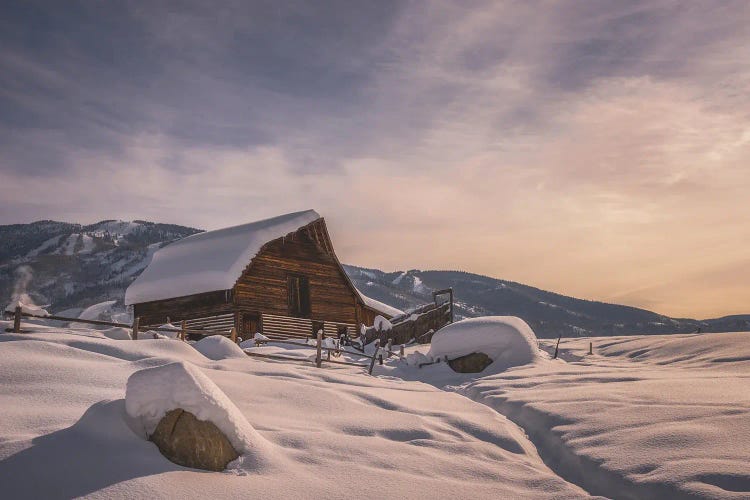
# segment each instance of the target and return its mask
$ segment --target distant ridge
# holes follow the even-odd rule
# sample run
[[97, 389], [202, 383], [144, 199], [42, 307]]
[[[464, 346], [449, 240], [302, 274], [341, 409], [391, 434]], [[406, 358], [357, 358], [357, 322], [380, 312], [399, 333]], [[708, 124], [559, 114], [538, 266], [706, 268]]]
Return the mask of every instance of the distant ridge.
[[[85, 308], [105, 301], [116, 300], [113, 311], [124, 311], [124, 290], [143, 270], [156, 250], [171, 242], [202, 231], [191, 227], [138, 220], [122, 221], [109, 219], [88, 225], [46, 220], [25, 224], [1, 225], [0, 233], [0, 303], [8, 303], [14, 293], [25, 292], [39, 304], [56, 313], [78, 314]], [[359, 289], [372, 298], [401, 309], [405, 309], [432, 300], [431, 291], [453, 286], [456, 299], [457, 318], [487, 315], [515, 315], [527, 320], [539, 337], [683, 333], [699, 331], [709, 332], [750, 330], [750, 315], [734, 315], [700, 321], [686, 318], [672, 318], [639, 308], [574, 298], [506, 280], [501, 280], [464, 271], [415, 270], [389, 272], [345, 265], [345, 269]], [[17, 271], [26, 265], [22, 278]]]

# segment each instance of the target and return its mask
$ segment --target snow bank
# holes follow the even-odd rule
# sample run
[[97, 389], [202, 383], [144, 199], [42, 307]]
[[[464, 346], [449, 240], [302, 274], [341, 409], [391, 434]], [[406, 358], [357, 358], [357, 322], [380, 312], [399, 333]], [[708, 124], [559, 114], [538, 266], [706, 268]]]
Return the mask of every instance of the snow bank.
[[[220, 369], [187, 343], [158, 341], [120, 342], [100, 338], [101, 330], [75, 330], [29, 325], [35, 334], [0, 334], [0, 482], [3, 498], [229, 498], [260, 497], [271, 500], [298, 498], [394, 498], [424, 498], [435, 491], [436, 478], [440, 478], [439, 497], [483, 499], [512, 498], [582, 498], [586, 493], [552, 474], [537, 456], [521, 431], [489, 408], [427, 384], [368, 376], [363, 368], [335, 365], [320, 370], [311, 363], [294, 363], [255, 359], [223, 363]], [[154, 446], [131, 430], [123, 396], [129, 377], [138, 370], [163, 365], [160, 377], [139, 375], [131, 383], [128, 398], [132, 406], [135, 382], [159, 406], [158, 390], [167, 398], [180, 399], [184, 377], [196, 388], [187, 368], [168, 369], [168, 364], [188, 361], [220, 388], [263, 439], [249, 429], [250, 441], [272, 465], [265, 469], [250, 469], [245, 460], [241, 471], [219, 474], [187, 469], [165, 459]], [[299, 350], [314, 355], [314, 350], [301, 346]]]
[[105, 329], [99, 331], [102, 335], [108, 338], [115, 340], [132, 340], [131, 334], [131, 330], [125, 328], [119, 327], [114, 327]]
[[493, 361], [493, 368], [502, 370], [515, 366], [523, 365], [533, 362], [538, 356], [537, 340], [535, 334], [525, 321], [517, 317], [509, 316], [489, 316], [463, 320], [449, 325], [441, 329], [432, 337], [431, 346], [428, 356], [436, 359], [447, 357], [452, 359], [473, 353], [480, 352], [487, 354]]
[[116, 304], [115, 300], [98, 303], [88, 307], [81, 312], [78, 317], [79, 319], [90, 320], [111, 320], [112, 307]]
[[382, 316], [378, 315], [374, 318], [373, 325], [377, 331], [388, 331], [392, 329], [392, 323], [387, 319]]
[[206, 357], [212, 360], [220, 360], [232, 358], [247, 358], [247, 356], [240, 347], [229, 339], [220, 335], [212, 335], [204, 338], [193, 344], [193, 347]]
[[31, 302], [20, 299], [16, 299], [7, 305], [5, 309], [6, 312], [15, 312], [16, 307], [20, 306], [23, 313], [32, 314], [40, 316], [49, 316], [49, 312], [40, 306], [35, 305]]
[[357, 289], [357, 293], [358, 292], [365, 305], [375, 310], [390, 316], [393, 317], [403, 314], [404, 312], [394, 307], [367, 296]]
[[237, 452], [257, 465], [265, 461], [264, 455], [270, 451], [270, 444], [250, 425], [237, 407], [199, 368], [187, 362], [177, 362], [146, 369], [134, 373], [129, 377], [126, 387], [125, 407], [135, 431], [145, 438], [152, 434], [160, 421], [168, 411], [180, 408], [191, 413], [200, 420], [212, 422], [225, 435]]
[[178, 339], [180, 336], [181, 328], [169, 323], [162, 325], [158, 327], [160, 334], [165, 337], [172, 339]]
[[[615, 498], [750, 498], [750, 392], [747, 385], [750, 372], [750, 332], [690, 335], [660, 335], [561, 339], [560, 358], [573, 361], [542, 361], [519, 368], [511, 373], [498, 373], [472, 381], [459, 389], [460, 393], [490, 406], [520, 425], [535, 443], [540, 454], [561, 476], [574, 480], [592, 494]], [[556, 340], [542, 340], [549, 352], [554, 351]], [[589, 343], [593, 343], [593, 354], [589, 355]]]

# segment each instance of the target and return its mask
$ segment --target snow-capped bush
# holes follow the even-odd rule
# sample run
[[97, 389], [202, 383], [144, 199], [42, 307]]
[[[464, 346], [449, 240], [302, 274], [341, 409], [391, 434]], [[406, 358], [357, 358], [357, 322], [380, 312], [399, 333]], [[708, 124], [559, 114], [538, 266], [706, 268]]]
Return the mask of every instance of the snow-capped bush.
[[536, 336], [527, 323], [518, 317], [508, 316], [489, 316], [462, 320], [445, 327], [440, 330], [432, 337], [431, 346], [428, 356], [435, 359], [447, 357], [453, 359], [473, 353], [483, 353], [489, 356], [493, 361], [493, 369], [504, 369], [533, 362], [538, 357], [538, 349]]

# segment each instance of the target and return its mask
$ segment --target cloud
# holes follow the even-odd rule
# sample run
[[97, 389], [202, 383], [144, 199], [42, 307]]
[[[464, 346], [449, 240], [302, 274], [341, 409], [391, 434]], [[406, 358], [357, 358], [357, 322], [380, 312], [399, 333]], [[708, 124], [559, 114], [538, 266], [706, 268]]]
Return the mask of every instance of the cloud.
[[457, 2], [351, 4], [197, 3], [176, 7], [168, 2], [106, 7], [83, 4], [68, 11], [39, 9], [29, 3], [2, 22], [0, 105], [0, 181], [13, 187], [0, 202], [3, 223], [55, 218], [86, 222], [109, 217], [150, 219], [214, 228], [312, 206], [326, 215], [342, 259], [349, 262], [391, 268], [456, 268], [489, 274], [581, 296], [652, 306], [665, 313], [708, 316], [743, 310], [747, 297], [720, 271], [701, 288], [696, 276], [738, 261], [750, 241], [750, 220], [742, 208], [750, 182], [750, 104], [745, 90], [750, 83], [750, 47], [746, 27], [750, 14], [744, 1], [707, 6], [667, 0], [610, 4], [598, 2], [554, 3], [490, 2], [467, 5]]

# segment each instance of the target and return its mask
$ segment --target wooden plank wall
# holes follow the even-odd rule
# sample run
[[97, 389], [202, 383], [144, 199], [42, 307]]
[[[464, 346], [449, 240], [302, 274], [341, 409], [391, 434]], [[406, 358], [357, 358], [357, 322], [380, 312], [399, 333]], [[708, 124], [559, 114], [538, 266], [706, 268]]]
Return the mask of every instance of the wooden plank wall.
[[217, 291], [183, 297], [137, 304], [134, 305], [134, 316], [139, 317], [142, 325], [156, 326], [166, 323], [168, 319], [173, 322], [231, 313], [233, 309], [230, 291]]
[[[354, 293], [342, 276], [342, 272], [335, 260], [314, 241], [308, 235], [307, 231], [301, 230], [288, 237], [273, 241], [266, 245], [253, 260], [236, 284], [234, 290], [234, 304], [239, 312], [256, 312], [278, 316], [290, 316], [288, 300], [287, 279], [289, 275], [300, 275], [308, 277], [310, 290], [310, 320], [345, 323], [353, 325], [357, 323], [356, 299]], [[264, 334], [268, 325], [264, 321]]]
[[360, 318], [360, 322], [366, 326], [371, 326], [374, 324], [374, 320], [376, 316], [380, 315], [389, 319], [389, 315], [379, 312], [367, 306], [359, 305], [360, 313], [359, 311]]
[[[268, 337], [274, 339], [309, 339], [313, 338], [312, 331], [312, 320], [303, 318], [294, 318], [286, 316], [282, 316], [263, 314], [263, 334]], [[331, 322], [323, 322], [324, 337], [338, 338], [338, 327], [345, 326], [349, 335], [353, 336], [356, 331], [355, 324], [350, 324]]]

